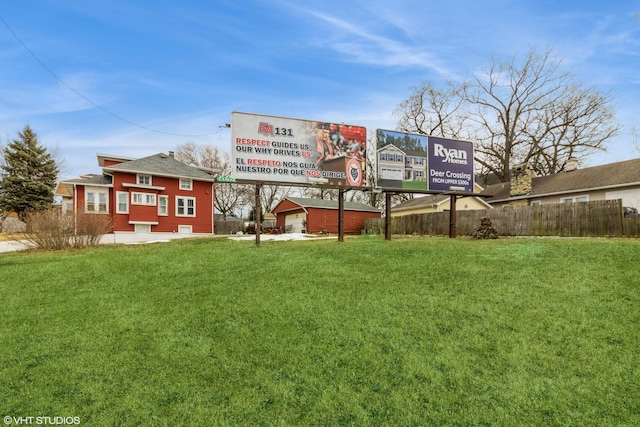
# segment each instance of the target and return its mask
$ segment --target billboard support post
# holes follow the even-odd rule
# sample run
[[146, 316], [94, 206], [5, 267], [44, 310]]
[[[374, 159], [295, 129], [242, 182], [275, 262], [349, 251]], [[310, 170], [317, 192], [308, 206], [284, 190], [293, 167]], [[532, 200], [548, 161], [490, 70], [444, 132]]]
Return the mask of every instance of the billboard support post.
[[338, 204], [338, 241], [343, 243], [344, 239], [344, 189], [340, 187], [339, 191]]
[[387, 192], [385, 192], [385, 240], [391, 240], [391, 193]]
[[456, 238], [457, 231], [456, 222], [457, 222], [456, 215], [456, 200], [457, 198], [455, 194], [451, 194], [450, 197], [450, 210], [449, 237], [452, 238]]
[[258, 183], [255, 187], [255, 223], [256, 221], [255, 231], [256, 235], [255, 244], [258, 245], [260, 244], [261, 226], [261, 206], [260, 191], [262, 185]]

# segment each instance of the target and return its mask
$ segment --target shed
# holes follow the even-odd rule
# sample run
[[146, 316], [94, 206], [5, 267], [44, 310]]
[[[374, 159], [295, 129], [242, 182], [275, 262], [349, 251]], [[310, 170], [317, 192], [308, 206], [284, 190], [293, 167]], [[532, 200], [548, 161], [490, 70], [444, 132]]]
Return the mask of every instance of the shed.
[[[338, 201], [334, 200], [313, 199], [289, 197], [284, 199], [272, 210], [277, 217], [276, 226], [294, 232], [322, 233], [338, 233], [338, 215], [339, 211]], [[359, 234], [364, 228], [365, 220], [369, 218], [381, 218], [382, 214], [381, 210], [364, 203], [344, 202], [344, 220], [343, 229], [345, 234]]]

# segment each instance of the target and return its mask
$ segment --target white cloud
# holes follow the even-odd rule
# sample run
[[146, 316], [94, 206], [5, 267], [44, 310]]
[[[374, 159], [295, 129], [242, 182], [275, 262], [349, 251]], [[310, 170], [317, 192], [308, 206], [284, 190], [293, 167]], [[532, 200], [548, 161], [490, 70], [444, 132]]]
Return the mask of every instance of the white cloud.
[[346, 61], [386, 67], [416, 67], [428, 69], [445, 78], [454, 78], [456, 74], [442, 64], [438, 58], [427, 51], [424, 46], [414, 45], [408, 40], [403, 42], [384, 36], [379, 35], [374, 31], [358, 24], [356, 20], [347, 21], [318, 10], [296, 8], [301, 12], [318, 19], [331, 26], [315, 38], [315, 43], [319, 46], [330, 49], [343, 54]]

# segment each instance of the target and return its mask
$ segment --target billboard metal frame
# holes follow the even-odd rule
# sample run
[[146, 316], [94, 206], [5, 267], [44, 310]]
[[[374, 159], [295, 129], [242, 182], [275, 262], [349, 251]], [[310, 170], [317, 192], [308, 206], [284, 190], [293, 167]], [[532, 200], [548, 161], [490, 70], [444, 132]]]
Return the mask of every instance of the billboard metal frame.
[[[391, 195], [401, 193], [448, 195], [451, 199], [449, 238], [456, 238], [456, 200], [460, 197], [486, 197], [473, 192], [474, 185], [473, 162], [473, 144], [469, 142], [387, 130], [377, 129], [375, 133], [385, 132], [419, 138], [427, 141], [426, 147], [422, 147], [427, 161], [425, 167], [425, 188], [403, 188], [399, 186], [366, 186], [366, 158], [367, 152], [366, 127], [251, 113], [233, 112], [231, 124], [232, 164], [233, 171], [230, 177], [218, 177], [217, 182], [255, 185], [256, 212], [260, 207], [260, 191], [263, 185], [283, 185], [297, 187], [315, 187], [339, 190], [338, 241], [343, 242], [344, 192], [350, 190], [372, 191], [385, 194], [385, 240], [391, 240]], [[363, 133], [356, 142], [362, 155], [357, 160], [358, 166], [348, 157], [355, 151], [347, 151], [344, 146], [338, 155], [327, 156], [328, 148], [320, 149], [320, 135], [337, 143], [333, 137], [343, 128], [354, 129]], [[337, 170], [325, 170], [325, 162], [337, 159], [340, 164]], [[441, 163], [450, 164], [450, 168], [430, 168], [436, 157], [442, 159]], [[256, 246], [260, 243], [260, 223], [258, 214], [256, 228]], [[450, 185], [446, 189], [431, 187], [442, 183]], [[439, 143], [437, 150], [430, 148]], [[376, 157], [381, 147], [376, 147]], [[433, 178], [442, 178], [439, 183]], [[314, 137], [318, 147], [314, 147]], [[326, 157], [318, 160], [324, 153]], [[377, 169], [374, 174], [378, 177]]]

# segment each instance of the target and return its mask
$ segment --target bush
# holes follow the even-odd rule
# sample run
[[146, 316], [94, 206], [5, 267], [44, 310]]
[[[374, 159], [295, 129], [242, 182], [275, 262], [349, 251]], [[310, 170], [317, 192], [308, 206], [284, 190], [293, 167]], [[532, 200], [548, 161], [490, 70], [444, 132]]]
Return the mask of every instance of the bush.
[[111, 219], [108, 215], [87, 213], [79, 213], [75, 215], [64, 214], [58, 209], [47, 210], [29, 213], [26, 218], [26, 238], [36, 248], [54, 250], [72, 248], [78, 248], [97, 245], [102, 235], [108, 233], [111, 229]]

